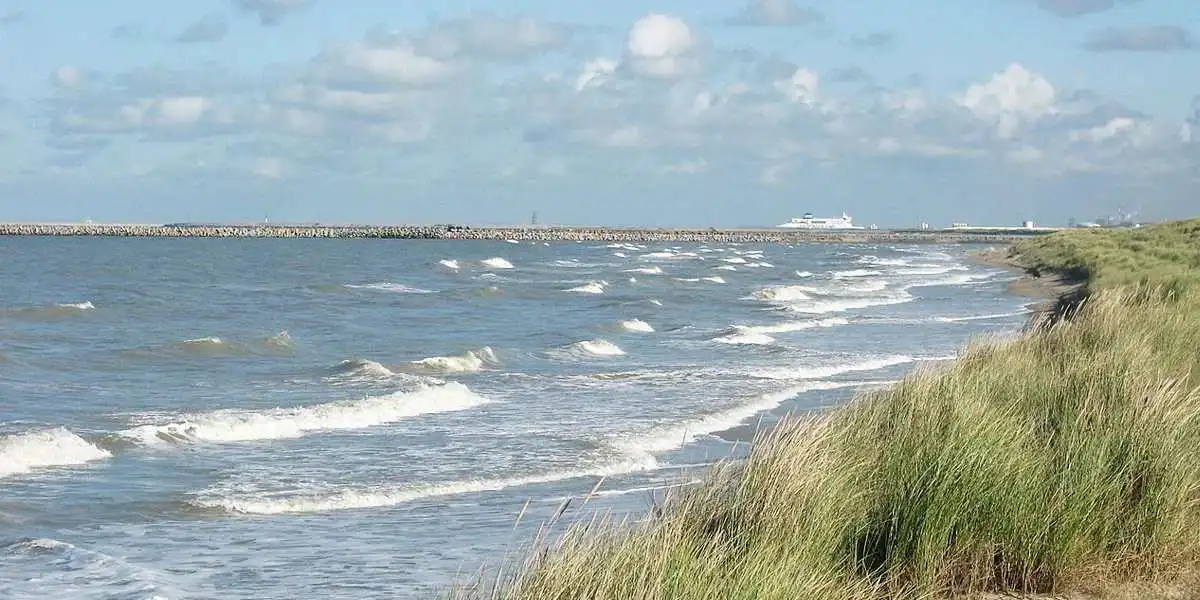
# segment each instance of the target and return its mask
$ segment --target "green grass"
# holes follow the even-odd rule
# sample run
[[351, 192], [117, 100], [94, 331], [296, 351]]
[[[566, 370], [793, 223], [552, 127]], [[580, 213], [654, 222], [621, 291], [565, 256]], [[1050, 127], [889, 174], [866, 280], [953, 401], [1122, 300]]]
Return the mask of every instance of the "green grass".
[[508, 598], [513, 600], [762, 598], [823, 600], [938, 597], [985, 592], [1047, 592], [1099, 588], [1118, 582], [1168, 580], [1195, 571], [1200, 557], [1200, 321], [1197, 278], [1200, 261], [1200, 220], [1123, 232], [1066, 232], [1022, 243], [1014, 249], [1024, 263], [1045, 270], [1072, 271], [1088, 278], [1090, 296], [1071, 320], [1031, 331], [1010, 342], [976, 342], [945, 368], [915, 373], [888, 390], [862, 395], [849, 405], [820, 416], [794, 416], [760, 437], [748, 459], [714, 467], [703, 485], [678, 493], [643, 523], [583, 523], [531, 552], [526, 561], [493, 587], [456, 589], [451, 596]]

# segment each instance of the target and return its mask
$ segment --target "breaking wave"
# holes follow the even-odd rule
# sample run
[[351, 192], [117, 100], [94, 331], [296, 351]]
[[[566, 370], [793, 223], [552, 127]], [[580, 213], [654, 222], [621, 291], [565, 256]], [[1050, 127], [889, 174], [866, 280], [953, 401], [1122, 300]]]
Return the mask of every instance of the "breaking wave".
[[903, 355], [897, 355], [871, 358], [843, 364], [814, 367], [807, 367], [791, 368], [787, 367], [763, 369], [748, 372], [751, 377], [776, 380], [791, 380], [822, 379], [853, 372], [863, 372], [879, 370], [892, 366], [917, 362], [915, 358]]
[[634, 273], [646, 275], [661, 275], [665, 273], [661, 267], [657, 266], [651, 267], [637, 268], [625, 270], [628, 273]]
[[451, 270], [456, 270], [456, 271], [460, 269], [460, 265], [457, 260], [449, 259], [441, 260], [440, 259], [439, 264], [444, 267]]
[[10, 476], [24, 474], [42, 468], [79, 465], [112, 457], [109, 451], [94, 445], [81, 437], [62, 427], [47, 430], [0, 436], [0, 479]]
[[629, 332], [650, 333], [655, 332], [654, 328], [649, 324], [639, 319], [632, 319], [619, 322], [619, 326], [621, 330]]
[[605, 288], [602, 282], [597, 282], [593, 281], [583, 285], [565, 290], [564, 291], [571, 293], [598, 295], [605, 293]]
[[620, 347], [606, 340], [598, 339], [577, 342], [561, 348], [551, 351], [552, 355], [575, 357], [575, 358], [598, 357], [610, 357], [621, 356], [626, 354]]
[[650, 455], [634, 459], [571, 470], [506, 478], [484, 479], [406, 486], [381, 486], [276, 494], [265, 493], [247, 495], [243, 497], [215, 494], [195, 499], [190, 503], [201, 508], [216, 509], [231, 513], [272, 515], [281, 514], [316, 513], [388, 507], [426, 499], [496, 491], [510, 488], [550, 483], [588, 477], [603, 477], [656, 469], [659, 465]]
[[826, 328], [850, 324], [846, 318], [828, 318], [827, 319], [800, 321], [793, 321], [767, 325], [748, 326], [744, 325], [735, 325], [734, 329], [740, 332], [748, 334], [764, 334], [764, 335], [802, 331], [817, 328]]
[[682, 425], [655, 429], [640, 435], [627, 437], [617, 442], [618, 447], [632, 456], [651, 455], [681, 448], [704, 436], [736, 427], [746, 420], [760, 413], [775, 409], [787, 401], [807, 392], [865, 386], [874, 382], [809, 382], [777, 392], [762, 395], [745, 404], [731, 408], [694, 420]]
[[751, 295], [755, 299], [768, 302], [779, 303], [786, 303], [798, 301], [809, 300], [809, 288], [801, 286], [777, 286], [761, 289], [756, 291]]
[[437, 374], [447, 374], [477, 372], [485, 368], [498, 365], [500, 361], [494, 352], [490, 347], [484, 347], [477, 350], [468, 351], [461, 355], [451, 356], [442, 356], [427, 358], [409, 363], [411, 368], [421, 371], [425, 371]]
[[224, 443], [296, 438], [316, 432], [367, 428], [427, 414], [464, 410], [485, 404], [487, 400], [477, 395], [465, 386], [457, 383], [448, 383], [443, 385], [422, 387], [414, 391], [348, 401], [341, 401], [304, 407], [261, 410], [224, 410], [187, 416], [182, 420], [165, 424], [140, 426], [121, 432], [121, 436], [148, 445], [169, 443], [208, 442]]
[[480, 262], [485, 266], [494, 269], [513, 269], [514, 267], [512, 263], [501, 257], [493, 257]]
[[346, 284], [345, 287], [352, 289], [362, 289], [392, 293], [407, 294], [433, 294], [437, 291], [409, 286], [404, 284], [389, 282], [377, 282], [368, 284]]
[[753, 332], [746, 332], [744, 333], [737, 333], [716, 338], [713, 341], [725, 344], [736, 345], [770, 345], [776, 343], [775, 339], [763, 333]]

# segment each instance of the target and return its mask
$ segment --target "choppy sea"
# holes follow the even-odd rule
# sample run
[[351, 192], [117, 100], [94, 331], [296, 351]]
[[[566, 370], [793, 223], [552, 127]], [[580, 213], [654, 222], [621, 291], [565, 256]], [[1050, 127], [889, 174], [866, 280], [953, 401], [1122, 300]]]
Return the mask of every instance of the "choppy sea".
[[[885, 385], [914, 369], [948, 360], [973, 336], [1012, 332], [1025, 322], [1028, 300], [1005, 292], [1011, 274], [968, 262], [966, 245], [657, 245], [360, 240], [0, 238], [0, 599], [227, 599], [424, 598], [496, 561], [571, 498], [601, 487], [583, 510], [638, 515], [665, 487], [690, 484], [699, 466], [744, 452], [750, 432], [790, 411], [818, 410], [845, 402], [858, 390]], [[513, 527], [526, 501], [525, 525]]]

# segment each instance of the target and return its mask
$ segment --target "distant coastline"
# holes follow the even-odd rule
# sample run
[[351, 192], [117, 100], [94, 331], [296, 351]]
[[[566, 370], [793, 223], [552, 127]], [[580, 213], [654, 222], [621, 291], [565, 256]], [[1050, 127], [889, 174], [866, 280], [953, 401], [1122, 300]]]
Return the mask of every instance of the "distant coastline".
[[0, 223], [0, 236], [234, 238], [419, 239], [542, 242], [697, 242], [742, 243], [1010, 243], [1047, 233], [1042, 231], [984, 230], [817, 230], [768, 228], [752, 229], [609, 227], [566, 227], [502, 226], [476, 227], [460, 225], [321, 225], [223, 224], [182, 224]]

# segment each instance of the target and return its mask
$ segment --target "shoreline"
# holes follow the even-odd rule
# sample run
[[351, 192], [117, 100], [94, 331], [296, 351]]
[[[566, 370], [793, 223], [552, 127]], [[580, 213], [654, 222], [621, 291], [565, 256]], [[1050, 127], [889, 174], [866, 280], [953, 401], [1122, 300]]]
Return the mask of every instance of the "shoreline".
[[1030, 307], [1031, 316], [1030, 325], [1048, 316], [1054, 320], [1060, 319], [1069, 311], [1079, 304], [1086, 295], [1086, 279], [1055, 271], [1046, 273], [1033, 270], [1022, 264], [1010, 253], [1011, 245], [977, 252], [968, 253], [968, 260], [980, 265], [1003, 269], [1021, 275], [1006, 286], [1008, 292], [1018, 295], [1037, 299]]
[[0, 223], [0, 236], [39, 237], [133, 237], [156, 238], [293, 238], [338, 239], [470, 240], [477, 241], [646, 243], [667, 242], [760, 243], [1010, 243], [1049, 233], [1037, 230], [908, 230], [904, 229], [816, 230], [765, 228], [735, 228], [565, 227], [510, 226], [472, 227], [460, 225], [323, 225], [145, 224]]

